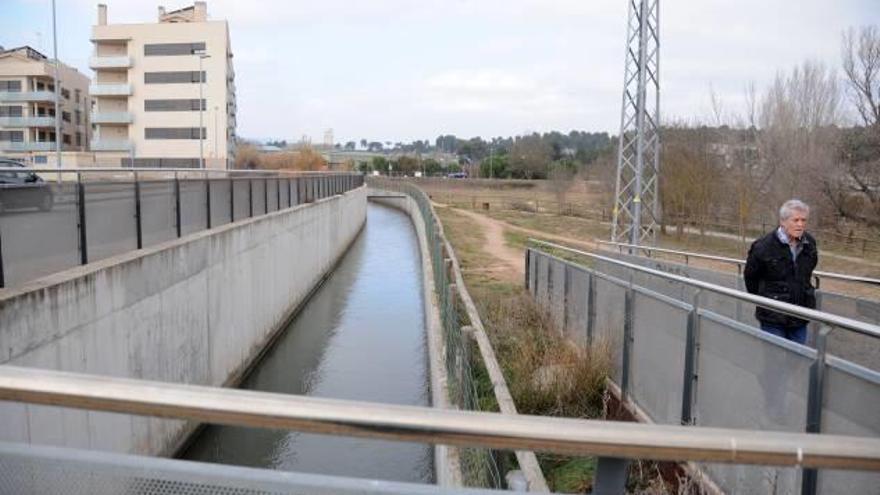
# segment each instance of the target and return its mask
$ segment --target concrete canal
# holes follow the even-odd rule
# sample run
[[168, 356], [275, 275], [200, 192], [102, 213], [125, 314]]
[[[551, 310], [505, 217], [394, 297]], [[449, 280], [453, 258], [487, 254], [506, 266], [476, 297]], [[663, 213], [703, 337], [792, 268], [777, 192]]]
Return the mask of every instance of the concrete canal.
[[[430, 398], [425, 337], [422, 280], [418, 239], [409, 218], [399, 211], [370, 203], [365, 228], [336, 269], [287, 328], [243, 383], [242, 388], [271, 392], [410, 405], [429, 405]], [[203, 429], [182, 456], [186, 459], [322, 474], [429, 483], [433, 481], [431, 449], [428, 445], [211, 425]]]

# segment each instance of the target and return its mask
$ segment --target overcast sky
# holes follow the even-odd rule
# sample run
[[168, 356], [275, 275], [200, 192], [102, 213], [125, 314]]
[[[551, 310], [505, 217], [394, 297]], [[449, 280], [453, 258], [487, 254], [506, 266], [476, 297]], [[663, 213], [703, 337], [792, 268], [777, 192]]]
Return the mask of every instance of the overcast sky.
[[[462, 137], [515, 135], [533, 131], [578, 130], [618, 132], [626, 19], [626, 0], [365, 0], [208, 0], [209, 18], [229, 20], [235, 64], [240, 137], [297, 139], [305, 134], [320, 143], [324, 130], [333, 127], [336, 141], [433, 139], [441, 133]], [[778, 70], [786, 70], [809, 58], [839, 70], [841, 31], [851, 26], [880, 23], [880, 0], [663, 0], [661, 7], [661, 112], [664, 119], [708, 117], [710, 86], [730, 110], [737, 109], [747, 84], [765, 87]], [[0, 0], [0, 45], [7, 47], [29, 44], [51, 56], [51, 0]], [[89, 0], [58, 0], [59, 58], [89, 76], [90, 28], [95, 21], [97, 2]], [[109, 22], [155, 22], [158, 4], [142, 0], [107, 0]], [[169, 11], [189, 3], [167, 3]]]

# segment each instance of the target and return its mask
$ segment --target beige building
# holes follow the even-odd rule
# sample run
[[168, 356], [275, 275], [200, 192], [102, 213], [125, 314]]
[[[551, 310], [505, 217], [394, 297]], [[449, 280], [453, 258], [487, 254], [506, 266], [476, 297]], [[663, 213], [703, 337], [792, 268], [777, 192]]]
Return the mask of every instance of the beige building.
[[128, 166], [132, 157], [136, 167], [200, 167], [200, 157], [204, 155], [205, 167], [218, 169], [231, 168], [234, 162], [236, 101], [231, 47], [227, 21], [208, 21], [206, 2], [196, 2], [193, 6], [169, 12], [159, 6], [158, 23], [128, 24], [107, 24], [107, 6], [98, 4], [98, 21], [91, 32], [95, 50], [89, 64], [96, 74], [89, 91], [95, 103], [92, 119], [95, 129], [91, 146], [99, 163]]
[[[4, 50], [0, 49], [0, 157], [13, 158], [38, 166], [47, 164], [47, 156], [56, 149], [55, 141], [56, 137], [54, 63], [41, 53], [25, 45], [19, 48]], [[71, 152], [88, 150], [90, 136], [88, 78], [73, 68], [59, 63], [61, 130], [62, 151]]]

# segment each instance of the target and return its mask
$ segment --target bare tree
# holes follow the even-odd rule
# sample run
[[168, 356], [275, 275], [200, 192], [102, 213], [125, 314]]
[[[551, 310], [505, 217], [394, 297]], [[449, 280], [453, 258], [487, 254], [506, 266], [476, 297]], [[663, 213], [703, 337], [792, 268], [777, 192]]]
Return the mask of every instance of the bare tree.
[[842, 53], [843, 67], [849, 98], [860, 118], [861, 125], [847, 131], [841, 147], [842, 178], [826, 183], [826, 193], [841, 216], [853, 218], [873, 226], [880, 226], [880, 29], [876, 26], [866, 26], [857, 30], [851, 29], [843, 33]]

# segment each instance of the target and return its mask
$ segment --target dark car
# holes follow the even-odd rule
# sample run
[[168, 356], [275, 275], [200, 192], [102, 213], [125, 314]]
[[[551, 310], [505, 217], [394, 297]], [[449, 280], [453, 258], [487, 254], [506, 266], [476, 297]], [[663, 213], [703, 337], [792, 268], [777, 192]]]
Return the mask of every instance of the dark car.
[[[38, 208], [44, 211], [51, 210], [54, 201], [52, 189], [35, 173], [22, 164], [14, 160], [0, 159], [0, 211], [5, 211], [29, 208]], [[7, 169], [21, 169], [19, 170], [9, 170]]]

